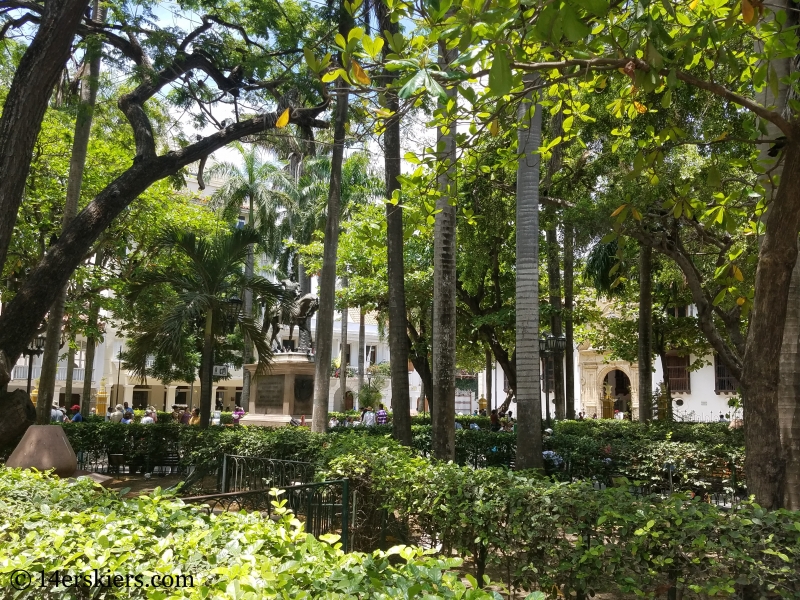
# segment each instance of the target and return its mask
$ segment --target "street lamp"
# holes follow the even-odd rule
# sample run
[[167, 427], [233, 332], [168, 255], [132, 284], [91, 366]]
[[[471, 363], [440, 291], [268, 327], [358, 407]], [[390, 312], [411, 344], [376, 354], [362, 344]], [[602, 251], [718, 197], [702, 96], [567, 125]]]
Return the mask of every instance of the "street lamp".
[[230, 330], [233, 330], [241, 312], [242, 305], [242, 301], [238, 296], [234, 295], [227, 300], [223, 305], [223, 310], [226, 316]]
[[45, 342], [45, 336], [37, 336], [32, 342], [30, 347], [23, 351], [23, 354], [28, 356], [27, 392], [30, 397], [31, 391], [32, 369], [32, 356], [34, 355], [38, 356], [42, 354]]
[[550, 347], [554, 347], [553, 337], [550, 333], [545, 334], [543, 333], [539, 339], [539, 351], [543, 366], [543, 374], [545, 398], [546, 416], [547, 427], [551, 426], [550, 408], [549, 397], [549, 386], [548, 359], [552, 351]]

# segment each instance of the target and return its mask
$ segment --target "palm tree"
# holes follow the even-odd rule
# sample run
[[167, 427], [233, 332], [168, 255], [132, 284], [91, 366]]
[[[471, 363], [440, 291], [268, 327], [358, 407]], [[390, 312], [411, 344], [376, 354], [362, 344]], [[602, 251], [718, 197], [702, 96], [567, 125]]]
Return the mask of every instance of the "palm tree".
[[[226, 215], [237, 219], [244, 206], [247, 211], [247, 222], [250, 227], [258, 230], [262, 237], [262, 245], [267, 255], [274, 260], [280, 252], [284, 235], [281, 225], [283, 214], [291, 208], [291, 195], [284, 192], [292, 183], [282, 164], [264, 159], [264, 152], [257, 146], [247, 147], [236, 141], [232, 146], [239, 154], [242, 160], [241, 165], [225, 162], [214, 165], [208, 172], [209, 176], [223, 178], [224, 184], [212, 196], [212, 203], [223, 210]], [[250, 393], [250, 373], [246, 369], [243, 374], [242, 393], [242, 403], [246, 408]], [[254, 274], [254, 243], [248, 247], [245, 272], [248, 277]], [[253, 316], [252, 293], [246, 289], [244, 301], [244, 315]], [[251, 343], [245, 334], [243, 362], [250, 362]]]
[[202, 428], [209, 425], [211, 412], [212, 372], [215, 341], [237, 325], [254, 345], [258, 354], [259, 368], [266, 368], [271, 357], [266, 325], [261, 326], [246, 312], [231, 309], [241, 305], [238, 295], [247, 290], [261, 302], [270, 306], [286, 300], [280, 287], [261, 277], [245, 273], [242, 269], [252, 247], [263, 239], [254, 229], [246, 227], [209, 239], [199, 238], [192, 232], [174, 229], [165, 230], [161, 241], [164, 248], [175, 254], [175, 261], [167, 267], [144, 272], [133, 283], [127, 300], [134, 301], [145, 291], [156, 287], [164, 289], [167, 298], [155, 317], [129, 337], [129, 349], [126, 355], [128, 366], [135, 374], [145, 377], [147, 356], [154, 353], [166, 355], [178, 364], [189, 352], [187, 346], [194, 339], [202, 338], [200, 374], [201, 385], [200, 402]]
[[537, 152], [541, 142], [541, 106], [537, 104], [531, 115], [531, 91], [518, 108], [518, 152], [520, 156], [517, 174], [516, 238], [516, 354], [518, 418], [518, 439], [516, 465], [518, 469], [543, 468], [542, 444], [542, 422], [539, 353], [539, 209], [539, 188], [540, 156]]
[[[438, 177], [439, 196], [437, 200], [434, 230], [434, 289], [433, 300], [434, 306], [432, 339], [433, 403], [431, 408], [432, 424], [432, 453], [435, 458], [446, 461], [455, 459], [455, 374], [456, 330], [456, 211], [450, 200], [456, 196], [454, 177], [456, 161], [456, 124], [454, 120], [445, 133], [437, 128], [437, 148], [441, 149], [438, 157], [440, 173]], [[444, 71], [456, 57], [457, 50], [447, 50], [447, 41], [439, 41], [439, 63]], [[456, 100], [456, 87], [450, 87], [447, 91], [448, 99]]]

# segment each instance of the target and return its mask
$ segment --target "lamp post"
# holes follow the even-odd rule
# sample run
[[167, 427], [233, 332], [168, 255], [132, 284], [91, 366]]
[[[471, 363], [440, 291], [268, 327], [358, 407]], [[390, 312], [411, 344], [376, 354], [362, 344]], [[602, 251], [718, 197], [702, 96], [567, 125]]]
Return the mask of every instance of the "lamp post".
[[223, 303], [223, 310], [226, 316], [227, 325], [229, 330], [232, 332], [237, 322], [242, 306], [242, 300], [237, 296], [235, 295], [227, 299], [227, 301]]
[[549, 343], [553, 336], [548, 333], [543, 333], [539, 339], [539, 351], [543, 366], [543, 385], [545, 396], [546, 422], [548, 429], [551, 425], [549, 397], [549, 386], [548, 359], [551, 352]]
[[118, 353], [118, 368], [117, 366], [118, 375], [116, 395], [116, 405], [119, 405], [119, 396], [120, 380], [121, 362], [122, 346], [120, 346]]
[[[566, 348], [566, 339], [564, 335], [560, 334], [556, 336], [549, 334], [547, 337], [547, 343], [549, 355], [553, 357], [554, 361], [560, 361]], [[554, 404], [556, 400], [554, 396]]]
[[31, 391], [32, 371], [32, 356], [34, 355], [38, 356], [42, 354], [45, 342], [45, 336], [37, 336], [32, 342], [30, 347], [23, 351], [23, 354], [28, 356], [27, 390], [27, 394], [30, 396]]

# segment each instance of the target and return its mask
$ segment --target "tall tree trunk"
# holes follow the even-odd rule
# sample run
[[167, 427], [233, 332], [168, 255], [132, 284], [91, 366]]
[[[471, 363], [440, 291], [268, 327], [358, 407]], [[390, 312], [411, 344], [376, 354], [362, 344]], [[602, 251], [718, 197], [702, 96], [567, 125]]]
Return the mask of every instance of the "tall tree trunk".
[[75, 348], [70, 344], [68, 353], [65, 386], [65, 397], [66, 403], [68, 406], [72, 399], [75, 356]]
[[[454, 178], [456, 161], [456, 123], [453, 119], [445, 133], [440, 127], [437, 131], [437, 147], [440, 151], [438, 159], [440, 172], [438, 179], [439, 196], [437, 200], [434, 230], [434, 304], [432, 342], [433, 398], [432, 415], [432, 453], [435, 458], [446, 461], [455, 459], [455, 374], [456, 328], [456, 213], [454, 203], [457, 196]], [[456, 50], [447, 50], [447, 41], [439, 41], [439, 63], [444, 71], [456, 57]], [[456, 87], [450, 87], [447, 91], [448, 102], [456, 103]]]
[[787, 140], [783, 173], [776, 196], [767, 211], [756, 276], [755, 294], [748, 332], [741, 384], [743, 393], [747, 483], [749, 492], [756, 495], [757, 502], [765, 508], [772, 509], [782, 507], [784, 499], [786, 469], [785, 458], [781, 447], [778, 396], [781, 343], [775, 341], [783, 339], [791, 277], [797, 258], [797, 236], [800, 223], [800, 143]]
[[[549, 296], [552, 313], [550, 321], [552, 334], [557, 337], [562, 336], [562, 319], [561, 314], [562, 308], [560, 262], [560, 252], [556, 227], [554, 223], [546, 232], [548, 276], [549, 282]], [[553, 402], [555, 410], [555, 418], [562, 421], [565, 417], [564, 370], [561, 354], [556, 354], [553, 358], [553, 367], [554, 389]]]
[[[91, 403], [91, 396], [94, 361], [97, 342], [97, 338], [93, 335], [88, 335], [86, 341], [85, 370], [83, 390], [81, 404], [81, 411], [84, 417], [90, 415]], [[96, 331], [98, 322], [99, 308], [94, 304], [90, 304], [88, 316], [88, 331]]]
[[[88, 149], [100, 75], [102, 52], [102, 43], [95, 37], [89, 37], [87, 41], [84, 63], [89, 65], [80, 87], [80, 97], [75, 125], [62, 228], [66, 228], [76, 214], [82, 186], [82, 180]], [[37, 405], [37, 424], [48, 424], [50, 420], [50, 407], [53, 402], [59, 356], [61, 345], [63, 318], [68, 289], [65, 284], [50, 309], [41, 372]], [[94, 1], [93, 20], [99, 22], [105, 21], [106, 8], [99, 5], [99, 0]]]
[[486, 371], [485, 380], [486, 394], [485, 398], [487, 401], [487, 407], [491, 409], [492, 403], [492, 391], [493, 376], [492, 378], [494, 364], [493, 355], [490, 348], [485, 348], [485, 367]]
[[[401, 144], [399, 102], [396, 91], [390, 88], [386, 95], [388, 109], [394, 114], [387, 121], [384, 136], [385, 182], [387, 233], [387, 259], [390, 362], [391, 374], [391, 392], [393, 437], [401, 444], [411, 446], [410, 394], [408, 372], [409, 353], [405, 291], [403, 221], [402, 205], [391, 201], [394, 192], [400, 189], [401, 161]], [[393, 34], [399, 32], [399, 24], [387, 19], [387, 30]], [[397, 78], [393, 73], [386, 71], [387, 86]], [[385, 47], [384, 55], [391, 51]]]
[[[243, 369], [241, 405], [245, 411], [249, 411], [249, 404], [251, 380], [251, 372], [244, 368]], [[252, 278], [254, 271], [255, 254], [253, 245], [248, 245], [245, 267], [245, 274], [247, 278]], [[243, 305], [244, 315], [248, 317], [253, 317], [253, 301], [252, 290], [248, 288], [244, 292], [244, 301]], [[243, 364], [248, 364], [252, 356], [252, 343], [247, 333], [243, 334]], [[252, 227], [253, 221], [252, 202], [251, 200], [250, 224]]]
[[[334, 133], [327, 215], [324, 239], [323, 262], [319, 288], [319, 308], [317, 316], [317, 345], [315, 359], [315, 373], [312, 430], [323, 434], [327, 429], [330, 380], [330, 371], [335, 301], [336, 268], [338, 247], [339, 225], [341, 209], [341, 178], [349, 98], [349, 84], [340, 78], [337, 82], [338, 89], [334, 119]], [[342, 6], [340, 10], [339, 32], [346, 40], [353, 23], [352, 18]]]
[[784, 508], [791, 510], [800, 510], [800, 299], [800, 261], [798, 261], [793, 271], [789, 291], [789, 299], [783, 337], [783, 343], [780, 358], [779, 412], [781, 440], [786, 464], [786, 485], [784, 495]]
[[200, 379], [200, 427], [204, 429], [209, 427], [211, 419], [213, 380], [214, 348], [213, 323], [213, 311], [209, 308], [206, 314], [205, 322], [203, 347], [201, 360]]
[[669, 382], [669, 377], [666, 350], [662, 345], [659, 345], [658, 353], [661, 364], [664, 377], [663, 386], [661, 392], [661, 396], [664, 400], [665, 411], [664, 415], [659, 414], [659, 420], [665, 420], [669, 421], [673, 420], [673, 410], [671, 392], [671, 388]]
[[517, 469], [543, 468], [542, 443], [542, 419], [539, 345], [539, 184], [540, 156], [537, 152], [541, 142], [541, 107], [537, 104], [533, 111], [529, 95], [518, 107], [518, 151], [520, 155], [517, 175], [516, 238], [516, 362], [517, 384], [516, 390], [518, 419], [517, 450], [515, 465]]
[[[0, 272], [5, 264], [7, 255], [32, 158], [33, 149], [49, 99], [69, 57], [73, 38], [89, 1], [86, 0], [48, 0], [45, 4], [39, 26], [33, 40], [21, 58], [5, 100], [0, 118], [0, 222]], [[10, 361], [17, 358], [9, 356]]]
[[575, 392], [574, 369], [574, 332], [573, 319], [574, 297], [574, 225], [564, 223], [564, 314], [565, 346], [566, 350], [565, 359], [565, 387], [566, 418], [575, 420]]
[[[652, 311], [652, 250], [649, 246], [641, 245], [639, 249], [639, 280], [638, 369], [639, 420], [646, 422], [652, 420]], [[665, 371], [665, 380], [669, 378]]]
[[359, 310], [359, 326], [358, 343], [359, 347], [358, 354], [358, 388], [359, 394], [364, 384], [365, 368], [365, 311], [363, 305]]
[[[413, 339], [409, 338], [408, 342], [411, 349], [410, 359], [416, 371], [421, 378], [424, 398], [429, 401], [433, 396], [433, 384], [432, 371], [429, 358], [427, 352], [419, 352], [415, 349], [419, 347], [427, 347], [425, 341], [419, 338]], [[419, 407], [419, 411], [424, 411], [424, 400], [423, 405]]]
[[[347, 386], [347, 371], [348, 363], [347, 356], [349, 347], [348, 338], [348, 308], [346, 304], [341, 311], [341, 349], [340, 372], [341, 407], [336, 410], [344, 410], [346, 400]], [[342, 286], [346, 288], [349, 285], [346, 277], [342, 279]]]

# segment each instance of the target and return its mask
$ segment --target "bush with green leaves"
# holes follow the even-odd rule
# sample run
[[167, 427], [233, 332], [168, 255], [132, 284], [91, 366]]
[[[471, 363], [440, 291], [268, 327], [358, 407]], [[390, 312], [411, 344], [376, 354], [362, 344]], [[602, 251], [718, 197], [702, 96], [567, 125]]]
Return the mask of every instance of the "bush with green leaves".
[[[104, 490], [87, 479], [65, 480], [39, 473], [0, 468], [0, 582], [8, 598], [65, 599], [78, 598], [315, 598], [338, 599], [448, 598], [469, 600], [498, 599], [499, 595], [466, 586], [452, 569], [460, 564], [459, 559], [437, 557], [413, 547], [397, 547], [387, 552], [343, 554], [337, 543], [338, 535], [319, 540], [303, 532], [301, 523], [285, 510], [277, 509], [277, 522], [256, 513], [228, 512], [214, 515], [166, 496], [160, 491], [131, 500], [122, 499], [114, 492]], [[95, 570], [102, 573], [141, 575], [145, 585], [156, 575], [191, 576], [191, 585], [158, 589], [139, 587], [131, 580], [131, 587], [86, 588], [60, 587], [50, 584], [39, 587], [38, 572], [55, 573], [91, 578]], [[20, 569], [33, 574], [32, 588], [15, 591], [7, 578]]]
[[[507, 574], [507, 585], [526, 589], [557, 590], [566, 597], [584, 598], [597, 592], [632, 593], [649, 598], [668, 589], [679, 590], [685, 598], [719, 596], [800, 598], [800, 513], [781, 510], [768, 512], [751, 503], [743, 503], [734, 511], [725, 511], [688, 494], [636, 496], [626, 487], [595, 490], [589, 482], [555, 483], [539, 474], [498, 469], [480, 469], [431, 461], [385, 438], [373, 436], [345, 436], [336, 443], [337, 451], [329, 451], [327, 478], [349, 477], [363, 512], [376, 514], [384, 511], [406, 525], [407, 540], [428, 539], [441, 544], [444, 551], [473, 557], [479, 579], [489, 565]], [[355, 526], [375, 527], [374, 522]]]

